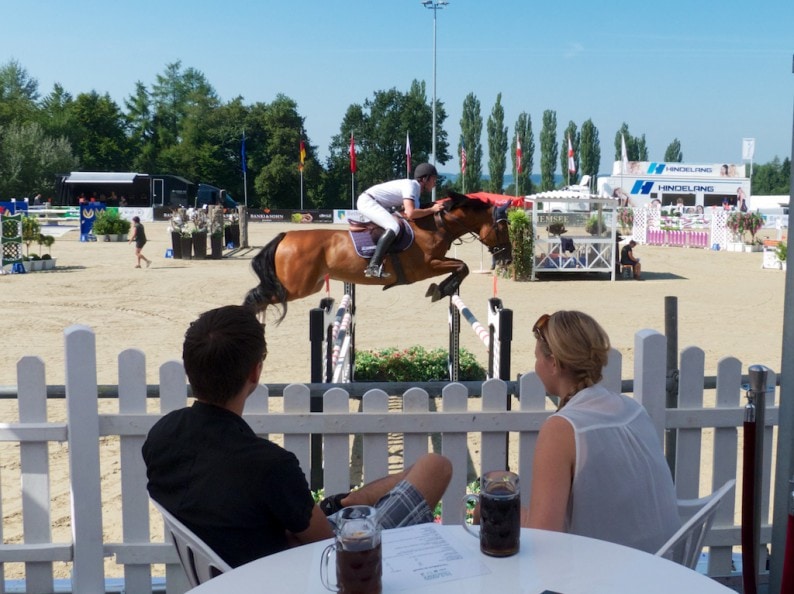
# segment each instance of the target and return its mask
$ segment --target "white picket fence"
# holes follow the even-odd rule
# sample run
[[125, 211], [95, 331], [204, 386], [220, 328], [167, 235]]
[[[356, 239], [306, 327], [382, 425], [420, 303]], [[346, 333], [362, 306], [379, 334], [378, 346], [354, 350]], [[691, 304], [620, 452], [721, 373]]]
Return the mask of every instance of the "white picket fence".
[[[67, 422], [47, 422], [45, 368], [39, 357], [24, 357], [18, 364], [19, 423], [0, 424], [0, 441], [19, 443], [24, 543], [0, 544], [0, 563], [25, 563], [25, 593], [54, 592], [53, 562], [68, 562], [72, 568], [71, 591], [82, 594], [105, 593], [104, 558], [113, 556], [123, 568], [125, 593], [140, 594], [152, 592], [152, 564], [166, 563], [166, 591], [183, 593], [187, 587], [174, 551], [150, 530], [150, 509], [140, 448], [149, 429], [162, 414], [186, 405], [188, 391], [181, 362], [171, 360], [160, 367], [160, 413], [147, 413], [145, 355], [136, 349], [119, 354], [118, 413], [100, 412], [97, 384], [95, 336], [90, 328], [76, 325], [65, 330]], [[429, 449], [429, 434], [440, 434], [441, 452], [452, 460], [455, 474], [442, 501], [444, 524], [458, 523], [462, 512], [460, 502], [467, 486], [467, 435], [481, 435], [481, 454], [475, 464], [484, 469], [504, 467], [507, 431], [518, 448], [518, 469], [522, 484], [522, 496], [527, 498], [532, 478], [532, 456], [539, 427], [550, 413], [542, 385], [533, 372], [520, 377], [518, 406], [508, 407], [506, 384], [494, 379], [483, 384], [481, 404], [473, 408], [464, 385], [451, 383], [444, 388], [439, 411], [431, 411], [427, 392], [415, 387], [402, 394], [402, 411], [389, 410], [387, 392], [373, 389], [364, 395], [361, 412], [351, 412], [348, 393], [335, 387], [324, 394], [324, 413], [309, 413], [310, 392], [306, 385], [292, 384], [283, 391], [283, 412], [269, 412], [267, 387], [262, 385], [248, 402], [245, 418], [259, 435], [283, 435], [284, 445], [296, 454], [308, 477], [310, 461], [310, 434], [324, 434], [324, 485], [328, 494], [348, 490], [351, 462], [350, 435], [362, 435], [364, 481], [387, 474], [394, 433], [403, 436], [403, 463], [410, 464]], [[662, 437], [666, 428], [678, 430], [675, 480], [679, 497], [688, 498], [706, 494], [730, 478], [739, 478], [737, 459], [744, 404], [741, 388], [741, 363], [733, 357], [719, 362], [715, 406], [703, 406], [704, 352], [690, 347], [681, 353], [679, 410], [665, 410], [666, 337], [652, 330], [642, 330], [635, 335], [634, 396], [646, 406]], [[72, 496], [71, 542], [51, 542], [50, 449], [55, 442], [67, 443], [70, 461], [69, 479]], [[730, 575], [732, 547], [740, 544], [740, 527], [735, 523], [739, 489], [732, 504], [723, 506], [707, 542], [710, 546], [709, 575]], [[100, 458], [106, 459], [117, 439], [121, 487], [121, 507], [102, 505]], [[763, 511], [768, 516], [773, 425], [777, 425], [777, 408], [771, 395], [767, 399]], [[613, 390], [621, 389], [621, 354], [613, 350], [603, 383]], [[123, 542], [109, 542], [103, 538], [103, 521], [112, 514], [122, 517]], [[701, 454], [702, 443], [713, 443], [711, 460]], [[768, 520], [763, 522], [762, 541], [769, 542], [771, 534]], [[701, 470], [711, 466], [712, 472], [701, 482]], [[767, 383], [773, 387], [776, 379], [771, 372]]]

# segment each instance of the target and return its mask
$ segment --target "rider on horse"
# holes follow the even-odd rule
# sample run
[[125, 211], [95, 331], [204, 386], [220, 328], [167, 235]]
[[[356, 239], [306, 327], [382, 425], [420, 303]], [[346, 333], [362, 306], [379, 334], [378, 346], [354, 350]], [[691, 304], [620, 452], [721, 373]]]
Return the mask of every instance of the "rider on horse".
[[382, 264], [385, 256], [399, 231], [399, 224], [388, 210], [403, 209], [402, 216], [409, 220], [430, 216], [444, 209], [443, 203], [437, 202], [427, 208], [419, 208], [421, 192], [430, 190], [435, 186], [438, 174], [433, 164], [423, 163], [416, 167], [413, 180], [399, 179], [372, 186], [357, 198], [357, 210], [374, 223], [385, 229], [365, 270], [365, 277], [388, 277], [390, 274], [382, 272]]

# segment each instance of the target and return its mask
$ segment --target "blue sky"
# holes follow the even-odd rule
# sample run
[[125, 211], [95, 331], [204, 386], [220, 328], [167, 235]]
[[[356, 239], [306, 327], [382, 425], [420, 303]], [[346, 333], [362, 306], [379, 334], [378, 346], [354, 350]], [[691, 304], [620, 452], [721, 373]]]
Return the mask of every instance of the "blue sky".
[[[667, 2], [529, 2], [525, 0], [452, 0], [437, 16], [437, 94], [449, 114], [445, 126], [454, 150], [459, 137], [462, 102], [469, 92], [479, 99], [485, 122], [500, 91], [510, 136], [519, 113], [530, 114], [537, 145], [544, 109], [556, 110], [559, 137], [571, 119], [579, 126], [590, 117], [599, 131], [603, 155], [601, 172], [609, 172], [615, 134], [624, 120], [634, 136], [645, 133], [651, 160], [661, 160], [671, 140], [679, 138], [686, 163], [741, 162], [741, 138], [756, 138], [755, 163], [790, 156], [792, 142], [794, 1], [772, 0], [751, 4], [731, 0], [671, 0]], [[0, 0], [0, 64], [15, 58], [38, 82], [42, 97], [58, 82], [74, 95], [92, 90], [108, 93], [122, 107], [138, 79], [148, 86], [174, 60], [202, 71], [224, 101], [241, 95], [246, 103], [269, 102], [280, 92], [296, 100], [311, 142], [323, 158], [348, 106], [371, 98], [374, 91], [392, 88], [407, 92], [413, 78], [426, 81], [429, 98], [433, 88], [433, 13], [416, 0], [305, 0], [298, 2], [143, 0], [132, 2]], [[449, 172], [457, 171], [457, 158], [439, 169]], [[534, 173], [539, 173], [539, 155], [536, 149]]]

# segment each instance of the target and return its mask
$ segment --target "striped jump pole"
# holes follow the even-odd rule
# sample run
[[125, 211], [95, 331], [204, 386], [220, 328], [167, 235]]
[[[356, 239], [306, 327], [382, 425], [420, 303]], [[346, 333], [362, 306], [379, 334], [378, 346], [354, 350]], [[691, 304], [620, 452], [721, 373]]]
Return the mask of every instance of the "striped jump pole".
[[[334, 310], [334, 299], [330, 297], [329, 284], [326, 279], [326, 291], [329, 296], [321, 299], [319, 307], [310, 310], [309, 324], [310, 346], [311, 383], [347, 383], [353, 379], [355, 346], [355, 285], [351, 283], [344, 283], [344, 293], [338, 309]], [[312, 489], [319, 489], [323, 483], [322, 434], [311, 434], [310, 439], [311, 470], [309, 480]], [[323, 412], [322, 397], [311, 397], [310, 402], [310, 412]]]
[[506, 381], [510, 379], [510, 369], [512, 330], [513, 320], [512, 311], [503, 307], [501, 300], [495, 297], [489, 299], [488, 326], [481, 324], [457, 293], [450, 296], [449, 317], [449, 373], [451, 381], [458, 381], [460, 377], [460, 319], [462, 315], [471, 328], [486, 347], [488, 354], [488, 378], [498, 378]]

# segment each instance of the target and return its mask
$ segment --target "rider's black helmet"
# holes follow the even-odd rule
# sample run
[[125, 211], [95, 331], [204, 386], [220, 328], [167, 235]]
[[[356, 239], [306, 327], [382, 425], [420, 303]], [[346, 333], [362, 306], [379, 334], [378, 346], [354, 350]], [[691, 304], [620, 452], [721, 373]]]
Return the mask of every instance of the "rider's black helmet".
[[422, 178], [433, 176], [438, 176], [438, 173], [436, 169], [432, 164], [428, 163], [420, 163], [416, 168], [414, 174], [414, 179], [418, 180]]

